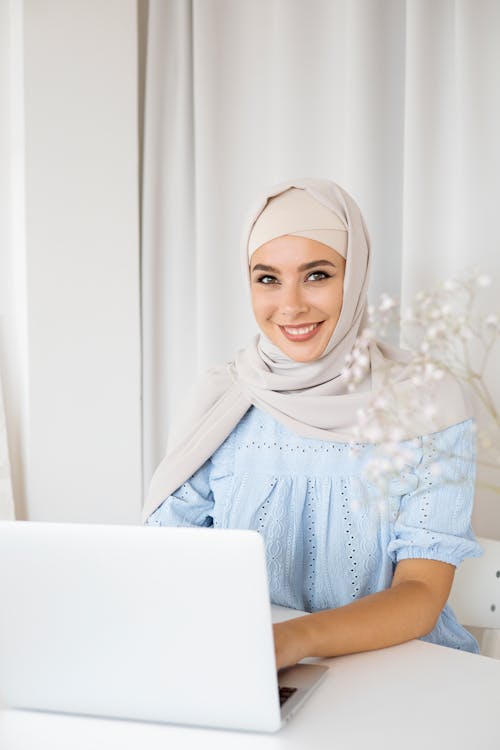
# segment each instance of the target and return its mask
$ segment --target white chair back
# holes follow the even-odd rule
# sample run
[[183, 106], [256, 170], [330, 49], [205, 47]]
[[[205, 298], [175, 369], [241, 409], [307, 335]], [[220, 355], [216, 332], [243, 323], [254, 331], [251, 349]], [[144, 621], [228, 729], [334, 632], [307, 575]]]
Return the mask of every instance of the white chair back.
[[481, 654], [500, 658], [500, 540], [478, 538], [485, 554], [479, 558], [468, 558], [457, 568], [450, 596], [448, 600], [460, 623], [467, 627], [484, 629], [481, 640]]

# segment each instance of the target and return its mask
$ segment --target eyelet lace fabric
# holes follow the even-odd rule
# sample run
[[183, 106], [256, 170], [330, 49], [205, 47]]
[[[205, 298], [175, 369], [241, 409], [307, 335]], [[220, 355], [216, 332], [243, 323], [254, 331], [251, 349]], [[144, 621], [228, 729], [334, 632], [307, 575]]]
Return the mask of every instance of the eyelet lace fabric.
[[[311, 612], [338, 607], [390, 586], [396, 562], [406, 558], [431, 558], [457, 565], [466, 557], [481, 554], [470, 525], [474, 482], [474, 441], [472, 419], [412, 442], [411, 460], [390, 484], [384, 496], [365, 478], [364, 470], [373, 455], [373, 445], [358, 445], [355, 451], [347, 444], [303, 438], [291, 433], [268, 414], [252, 406], [231, 434], [207, 462], [148, 518], [149, 525], [200, 526], [253, 529], [262, 535], [265, 545], [270, 592], [273, 603]], [[477, 642], [457, 621], [447, 606], [433, 631], [425, 640], [477, 652]]]

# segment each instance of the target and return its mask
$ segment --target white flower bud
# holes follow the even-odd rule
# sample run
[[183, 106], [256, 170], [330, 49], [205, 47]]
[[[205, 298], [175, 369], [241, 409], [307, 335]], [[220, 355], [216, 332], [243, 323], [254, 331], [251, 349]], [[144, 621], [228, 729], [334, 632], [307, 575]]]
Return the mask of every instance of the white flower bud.
[[358, 362], [359, 366], [363, 368], [367, 368], [370, 360], [366, 354], [361, 354], [358, 358]]
[[388, 311], [397, 306], [395, 300], [386, 294], [381, 294], [381, 301], [378, 309], [382, 312]]

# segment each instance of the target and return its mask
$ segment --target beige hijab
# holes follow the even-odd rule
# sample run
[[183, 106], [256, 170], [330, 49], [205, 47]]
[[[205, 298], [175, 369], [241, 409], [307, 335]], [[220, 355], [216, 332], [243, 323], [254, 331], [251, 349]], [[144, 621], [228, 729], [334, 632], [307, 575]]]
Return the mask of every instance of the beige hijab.
[[[187, 401], [182, 420], [170, 433], [167, 453], [153, 476], [143, 512], [144, 520], [210, 457], [235, 427], [252, 404], [273, 416], [291, 431], [308, 438], [353, 443], [358, 442], [358, 410], [367, 407], [390, 366], [393, 398], [403, 406], [416, 390], [407, 370], [408, 353], [379, 341], [371, 342], [367, 353], [370, 360], [369, 374], [354, 392], [349, 392], [344, 373], [345, 360], [366, 324], [367, 316], [367, 290], [370, 262], [370, 241], [363, 217], [354, 199], [337, 184], [328, 180], [304, 178], [279, 184], [264, 193], [251, 210], [242, 235], [241, 251], [244, 275], [249, 289], [249, 237], [256, 248], [259, 241], [252, 233], [255, 224], [270, 199], [292, 188], [305, 189], [320, 205], [335, 213], [335, 231], [345, 229], [347, 237], [343, 303], [339, 320], [322, 357], [314, 362], [299, 363], [286, 356], [261, 333], [229, 363], [213, 368], [204, 374]], [[449, 376], [436, 383], [437, 412], [429, 417], [423, 411], [409, 424], [403, 424], [403, 440], [440, 430], [464, 420], [470, 415], [459, 384]], [[314, 227], [303, 226], [299, 220], [287, 233], [309, 236]], [[363, 443], [374, 442], [363, 437]]]

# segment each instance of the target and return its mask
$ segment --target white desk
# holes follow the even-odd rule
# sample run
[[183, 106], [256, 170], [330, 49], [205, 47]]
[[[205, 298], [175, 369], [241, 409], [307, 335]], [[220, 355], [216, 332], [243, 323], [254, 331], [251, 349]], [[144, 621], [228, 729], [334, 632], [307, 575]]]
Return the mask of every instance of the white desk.
[[324, 750], [386, 750], [397, 747], [407, 750], [500, 750], [500, 661], [417, 641], [378, 651], [325, 660], [331, 667], [329, 674], [308, 701], [281, 731], [273, 735], [202, 729], [21, 711], [0, 711], [0, 749], [5, 750], [183, 750], [197, 748], [208, 750], [299, 749]]

